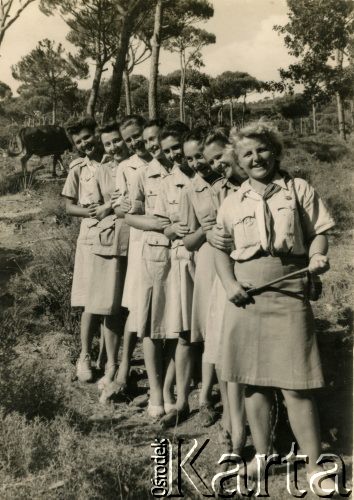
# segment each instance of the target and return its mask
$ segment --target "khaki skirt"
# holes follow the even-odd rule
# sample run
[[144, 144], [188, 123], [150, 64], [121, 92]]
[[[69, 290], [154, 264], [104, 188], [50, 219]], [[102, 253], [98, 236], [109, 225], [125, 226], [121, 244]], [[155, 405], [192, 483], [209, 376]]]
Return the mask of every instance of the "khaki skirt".
[[[254, 302], [243, 308], [227, 301], [223, 320], [220, 356], [218, 362], [222, 379], [252, 385], [276, 387], [286, 389], [302, 390], [322, 387], [324, 384], [318, 347], [314, 329], [314, 321], [312, 309], [306, 294], [307, 284], [307, 277], [303, 276], [285, 280], [254, 297]], [[285, 258], [265, 256], [245, 262], [235, 262], [234, 272], [239, 282], [247, 282], [254, 286], [259, 286], [271, 280], [302, 268], [306, 265], [304, 258], [290, 257]]]
[[137, 293], [141, 277], [141, 271], [142, 249], [143, 244], [142, 239], [143, 231], [134, 228], [130, 228], [130, 235], [128, 253], [128, 260], [124, 286], [122, 301], [121, 305], [129, 310], [129, 316], [127, 322], [128, 331], [133, 332], [137, 332], [138, 327], [137, 322], [138, 298]]
[[93, 260], [92, 247], [96, 234], [96, 226], [98, 222], [96, 219], [87, 218], [83, 218], [80, 225], [80, 231], [76, 246], [75, 259], [73, 274], [73, 278], [71, 294], [71, 307], [85, 307], [87, 302], [89, 283], [92, 270]]
[[[167, 306], [168, 290], [171, 285], [171, 250], [168, 245], [152, 245], [148, 243], [149, 232], [144, 232], [143, 239], [141, 270], [139, 285], [136, 293], [138, 298], [137, 317], [137, 332], [139, 337], [143, 337], [148, 336], [154, 339], [162, 339], [166, 337], [167, 329]], [[160, 239], [162, 235], [157, 235]]]
[[121, 304], [127, 264], [127, 257], [103, 256], [93, 254], [91, 258], [92, 269], [88, 285], [88, 292], [86, 302], [85, 311], [89, 313], [101, 315], [116, 315], [121, 313]]
[[200, 248], [197, 253], [195, 275], [193, 296], [192, 309], [192, 318], [191, 341], [194, 342], [201, 342], [205, 340], [206, 332], [206, 325], [208, 313], [211, 305], [210, 300], [212, 287], [216, 276], [214, 261], [214, 248], [206, 241]]

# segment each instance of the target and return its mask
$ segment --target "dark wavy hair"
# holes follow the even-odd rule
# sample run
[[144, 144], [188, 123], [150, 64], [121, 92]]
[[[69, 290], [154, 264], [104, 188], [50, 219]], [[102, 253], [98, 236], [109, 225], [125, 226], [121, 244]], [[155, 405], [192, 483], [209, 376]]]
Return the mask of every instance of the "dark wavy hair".
[[128, 115], [124, 117], [119, 126], [120, 130], [122, 130], [132, 125], [136, 125], [141, 128], [143, 128], [146, 122], [146, 121], [142, 116], [134, 114], [130, 115]]
[[78, 134], [81, 130], [86, 129], [90, 130], [93, 134], [95, 132], [97, 125], [97, 123], [94, 118], [93, 118], [89, 116], [86, 116], [76, 121], [70, 121], [65, 124], [65, 129], [69, 137], [72, 138], [72, 135], [74, 135]]
[[115, 121], [113, 121], [105, 123], [98, 127], [97, 131], [100, 136], [105, 133], [118, 132], [120, 135], [120, 128], [119, 130], [120, 125], [119, 123]]

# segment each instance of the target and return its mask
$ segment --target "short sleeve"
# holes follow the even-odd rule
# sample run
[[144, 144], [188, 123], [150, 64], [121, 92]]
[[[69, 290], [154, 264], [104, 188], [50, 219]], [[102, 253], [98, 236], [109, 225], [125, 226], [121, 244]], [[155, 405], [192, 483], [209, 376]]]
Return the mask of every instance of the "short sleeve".
[[138, 170], [138, 172], [136, 177], [132, 183], [130, 195], [131, 203], [132, 207], [129, 213], [134, 214], [144, 214], [145, 210], [145, 173], [144, 169]]
[[160, 186], [155, 205], [154, 210], [154, 214], [161, 217], [168, 218], [169, 220], [169, 207], [166, 195], [165, 178], [160, 184]]
[[195, 232], [200, 226], [199, 222], [196, 215], [191, 199], [191, 194], [189, 189], [190, 188], [186, 187], [182, 189], [179, 208], [180, 214], [180, 219], [181, 223], [187, 225], [191, 233]]
[[303, 214], [299, 214], [302, 218], [303, 224], [305, 227], [307, 239], [310, 239], [317, 235], [325, 232], [330, 228], [334, 227], [335, 223], [328, 211], [319, 195], [311, 185], [304, 180], [298, 178], [294, 180], [298, 198], [303, 210]]
[[78, 168], [72, 167], [74, 168], [70, 169], [66, 180], [61, 194], [63, 196], [71, 199], [78, 200], [79, 198], [79, 190], [80, 178], [79, 180], [80, 172], [80, 168]]
[[221, 204], [218, 211], [217, 216], [217, 225], [221, 227], [226, 234], [228, 234], [233, 237], [232, 216], [231, 218], [230, 207], [230, 198], [232, 198], [232, 194], [231, 196], [225, 199]]

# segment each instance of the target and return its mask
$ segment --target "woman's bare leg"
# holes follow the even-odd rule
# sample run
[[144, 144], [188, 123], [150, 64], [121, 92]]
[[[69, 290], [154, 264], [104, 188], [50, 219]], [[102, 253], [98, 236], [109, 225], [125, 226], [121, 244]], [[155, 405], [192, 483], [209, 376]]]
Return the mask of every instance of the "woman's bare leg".
[[154, 406], [163, 406], [163, 341], [160, 339], [152, 339], [149, 337], [145, 337], [143, 341], [144, 359], [147, 372], [150, 390], [150, 404]]
[[190, 342], [190, 336], [189, 332], [183, 332], [179, 338], [177, 343], [175, 359], [176, 367], [176, 379], [177, 397], [176, 410], [181, 410], [186, 407], [187, 407], [192, 373], [193, 359], [193, 355], [194, 349]]
[[245, 414], [244, 391], [244, 387], [240, 384], [233, 382], [227, 382], [227, 396], [229, 404], [229, 408], [231, 424], [231, 431], [233, 447], [234, 451], [241, 455], [246, 442], [245, 421], [246, 421]]
[[175, 339], [165, 340], [164, 353], [164, 361], [165, 373], [163, 387], [163, 399], [164, 403], [171, 404], [175, 404], [174, 390], [174, 386], [176, 379], [176, 362], [175, 364], [176, 345], [177, 341]]

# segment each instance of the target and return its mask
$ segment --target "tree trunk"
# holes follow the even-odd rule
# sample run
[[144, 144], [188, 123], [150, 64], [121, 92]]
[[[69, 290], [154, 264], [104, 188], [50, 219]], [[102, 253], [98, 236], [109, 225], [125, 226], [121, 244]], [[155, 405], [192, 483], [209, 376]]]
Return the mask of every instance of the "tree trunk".
[[218, 124], [222, 126], [223, 124], [223, 105], [221, 102], [221, 106], [218, 112]]
[[181, 67], [181, 71], [180, 88], [180, 121], [185, 122], [185, 102], [184, 104], [185, 98], [185, 81], [186, 77], [185, 73], [185, 69]]
[[[343, 99], [339, 91], [337, 91], [336, 94], [337, 107], [338, 123], [340, 137], [344, 140], [346, 140], [345, 114], [344, 112]], [[336, 54], [337, 64], [337, 69], [342, 72], [343, 66], [343, 53], [341, 50], [337, 50]]]
[[246, 93], [243, 97], [242, 110], [242, 127], [244, 127], [245, 114], [246, 108]]
[[339, 92], [336, 92], [337, 108], [338, 121], [339, 131], [340, 137], [344, 140], [346, 140], [346, 136], [345, 117], [344, 110], [343, 101], [342, 97]]
[[230, 98], [230, 127], [233, 127], [233, 100], [234, 99]]
[[157, 0], [154, 23], [154, 31], [151, 40], [151, 49], [152, 47], [151, 57], [150, 76], [149, 83], [148, 96], [149, 118], [152, 119], [156, 119], [158, 116], [157, 86], [158, 78], [159, 58], [160, 50], [160, 33], [162, 24], [163, 14], [163, 0]]
[[131, 94], [129, 72], [126, 70], [124, 72], [124, 86], [125, 90], [126, 106], [126, 115], [128, 115], [132, 114], [132, 105]]
[[54, 125], [56, 124], [57, 112], [57, 99], [55, 98], [53, 99], [52, 112], [52, 125]]
[[351, 124], [353, 127], [354, 123], [354, 101], [352, 100], [350, 100], [350, 114]]
[[316, 109], [316, 103], [313, 102], [312, 105], [312, 115], [313, 133], [316, 134], [317, 132], [317, 126]]
[[102, 64], [96, 61], [96, 65], [95, 72], [91, 88], [86, 110], [87, 115], [94, 117], [96, 105], [98, 97], [100, 84], [103, 70], [103, 68]]
[[132, 31], [134, 16], [129, 12], [122, 21], [120, 32], [117, 54], [113, 67], [113, 71], [112, 75], [110, 93], [104, 115], [104, 121], [115, 120], [120, 100], [122, 87], [123, 73], [125, 68], [127, 51], [128, 51], [129, 41]]

